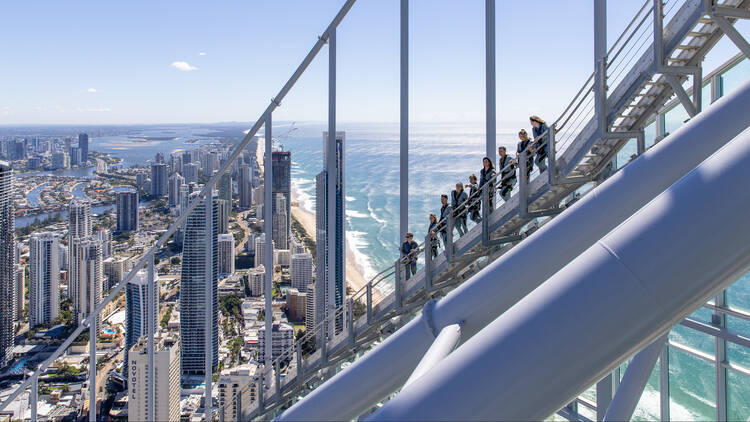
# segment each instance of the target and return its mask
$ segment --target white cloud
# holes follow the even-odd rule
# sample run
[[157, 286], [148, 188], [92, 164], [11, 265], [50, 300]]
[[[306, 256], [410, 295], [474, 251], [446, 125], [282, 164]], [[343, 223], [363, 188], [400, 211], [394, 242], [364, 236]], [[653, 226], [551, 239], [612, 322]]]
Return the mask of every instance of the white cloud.
[[111, 112], [111, 109], [108, 107], [103, 107], [83, 108], [80, 107], [74, 110], [77, 112], [92, 113], [98, 113]]
[[191, 71], [196, 70], [199, 68], [190, 65], [190, 64], [184, 61], [176, 61], [171, 63], [171, 66], [181, 71]]
[[88, 88], [87, 91], [89, 93], [95, 93], [98, 91], [94, 88]]
[[207, 53], [205, 52], [201, 52], [200, 51], [199, 56], [206, 56]]

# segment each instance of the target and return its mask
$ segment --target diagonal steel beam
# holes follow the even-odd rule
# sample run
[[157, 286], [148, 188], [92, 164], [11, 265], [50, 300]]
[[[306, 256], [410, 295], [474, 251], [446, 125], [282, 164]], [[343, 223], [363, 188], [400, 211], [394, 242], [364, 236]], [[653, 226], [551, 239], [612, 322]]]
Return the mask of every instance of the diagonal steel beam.
[[713, 21], [742, 52], [746, 57], [750, 57], [750, 44], [724, 17], [715, 13], [710, 15]]

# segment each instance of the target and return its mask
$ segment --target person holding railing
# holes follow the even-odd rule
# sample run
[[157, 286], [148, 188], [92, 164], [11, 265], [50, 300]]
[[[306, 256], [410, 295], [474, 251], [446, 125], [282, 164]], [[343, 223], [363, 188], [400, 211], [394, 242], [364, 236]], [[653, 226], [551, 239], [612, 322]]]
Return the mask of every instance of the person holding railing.
[[459, 182], [456, 185], [456, 189], [452, 191], [451, 198], [452, 209], [454, 210], [455, 226], [460, 236], [463, 236], [467, 231], [467, 212], [466, 203], [468, 196], [464, 189], [463, 183]]
[[541, 174], [547, 169], [547, 165], [545, 161], [547, 157], [547, 141], [549, 138], [548, 127], [545, 121], [537, 116], [533, 115], [529, 117], [533, 130], [534, 140], [533, 149], [536, 153], [536, 162]]
[[501, 174], [500, 191], [500, 195], [506, 203], [510, 198], [512, 190], [517, 181], [515, 169], [516, 167], [516, 161], [511, 158], [507, 153], [507, 150], [505, 146], [499, 146], [498, 151], [499, 157], [498, 164]]
[[520, 162], [522, 156], [525, 150], [526, 156], [526, 176], [528, 180], [533, 169], [533, 154], [532, 150], [531, 141], [525, 129], [521, 129], [518, 134], [520, 140], [517, 146], [517, 162], [521, 163]]
[[443, 244], [447, 247], [447, 224], [448, 218], [452, 210], [448, 202], [448, 195], [442, 193], [441, 198], [440, 223], [440, 233], [443, 240]]
[[433, 258], [437, 257], [438, 251], [439, 241], [437, 235], [437, 231], [438, 221], [436, 216], [434, 213], [430, 213], [429, 218], [430, 224], [428, 230], [430, 237], [430, 245], [431, 253]]
[[488, 212], [491, 213], [494, 208], [493, 204], [494, 194], [494, 179], [496, 175], [495, 167], [492, 161], [489, 157], [483, 157], [483, 167], [480, 172], [480, 188], [484, 187], [486, 183], [487, 185], [489, 199], [488, 208], [489, 206]]
[[471, 220], [478, 224], [482, 220], [480, 215], [481, 205], [481, 200], [478, 193], [479, 189], [477, 182], [477, 178], [475, 174], [472, 174], [469, 178], [469, 184], [467, 185], [469, 189], [469, 199], [470, 203], [468, 209], [469, 216]]
[[416, 274], [417, 268], [417, 255], [419, 248], [418, 244], [413, 239], [413, 233], [407, 232], [405, 235], [405, 240], [401, 247], [402, 261], [406, 271], [406, 280], [409, 280], [412, 275]]

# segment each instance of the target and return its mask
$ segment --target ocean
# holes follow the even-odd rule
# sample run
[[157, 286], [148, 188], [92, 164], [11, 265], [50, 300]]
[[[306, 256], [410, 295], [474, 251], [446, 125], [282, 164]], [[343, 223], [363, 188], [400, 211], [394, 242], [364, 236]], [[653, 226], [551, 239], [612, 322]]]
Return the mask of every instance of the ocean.
[[[342, 124], [337, 128], [346, 132], [345, 179], [347, 239], [366, 278], [391, 265], [398, 256], [399, 164], [398, 126], [391, 124]], [[484, 151], [483, 124], [465, 125], [439, 123], [413, 125], [410, 131], [409, 213], [410, 229], [419, 243], [423, 240], [428, 226], [428, 214], [439, 212], [441, 193], [449, 193], [457, 181], [467, 182], [470, 174], [479, 172]], [[716, 401], [715, 379], [716, 375], [713, 363], [670, 347], [670, 411], [673, 420], [714, 420]], [[158, 152], [168, 153], [178, 150], [190, 149], [215, 140], [206, 126], [195, 125], [190, 127], [152, 127], [126, 135], [92, 138], [90, 149], [124, 158], [124, 165], [144, 164]], [[322, 132], [326, 129], [324, 124], [296, 124], [294, 131], [289, 132], [289, 123], [281, 123], [273, 130], [282, 137], [276, 142], [292, 153], [292, 184], [302, 207], [314, 213], [315, 175], [322, 170]], [[745, 375], [729, 368], [727, 377], [729, 412], [729, 419], [746, 420], [750, 417], [750, 383]], [[688, 346], [707, 358], [715, 355], [715, 338], [678, 325], [671, 331], [670, 340]], [[633, 417], [638, 420], [659, 419], [659, 370], [657, 364]], [[745, 275], [728, 289], [728, 304], [750, 311], [750, 275]], [[750, 349], [728, 343], [727, 361], [750, 369]], [[518, 127], [498, 133], [497, 143], [515, 152]], [[728, 329], [750, 338], [750, 323], [728, 316]], [[635, 151], [635, 143], [630, 143], [618, 156], [618, 164], [625, 163]], [[711, 312], [704, 308], [692, 314], [695, 319], [711, 323]], [[175, 137], [170, 140], [153, 140], [144, 137]], [[589, 390], [585, 396], [592, 398], [595, 393]]]

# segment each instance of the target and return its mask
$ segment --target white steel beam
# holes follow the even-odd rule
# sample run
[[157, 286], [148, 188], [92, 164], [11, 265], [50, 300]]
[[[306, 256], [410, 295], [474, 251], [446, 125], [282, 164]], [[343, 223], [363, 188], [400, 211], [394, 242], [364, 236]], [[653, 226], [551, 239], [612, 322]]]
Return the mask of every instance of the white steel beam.
[[495, 0], [485, 0], [485, 39], [486, 55], [485, 59], [486, 63], [486, 156], [491, 158], [494, 164], [496, 161], [496, 68], [496, 49], [495, 44], [496, 40], [495, 15]]
[[436, 366], [447, 356], [451, 353], [458, 344], [461, 337], [461, 328], [459, 324], [453, 324], [443, 328], [420, 362], [404, 385], [406, 387]]
[[408, 224], [409, 173], [408, 171], [409, 163], [409, 17], [408, 13], [409, 7], [409, 0], [400, 0], [400, 21], [400, 221], [399, 239], [397, 239], [397, 244], [401, 244], [405, 238], [405, 234], [409, 231]]

